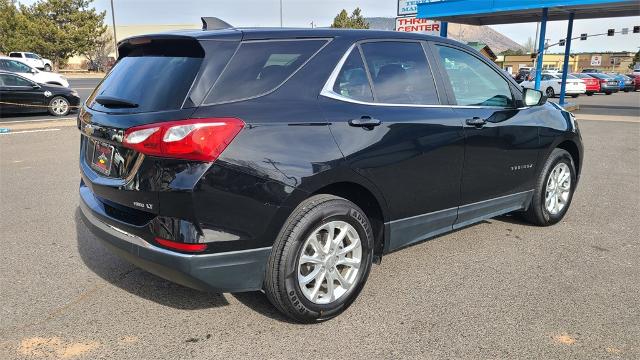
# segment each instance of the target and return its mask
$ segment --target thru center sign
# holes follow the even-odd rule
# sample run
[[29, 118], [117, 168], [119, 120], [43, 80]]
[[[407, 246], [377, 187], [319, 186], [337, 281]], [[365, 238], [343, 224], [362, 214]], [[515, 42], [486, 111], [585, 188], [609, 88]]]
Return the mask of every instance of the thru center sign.
[[403, 32], [414, 32], [437, 36], [440, 34], [440, 21], [436, 21], [427, 19], [419, 19], [414, 16], [410, 16], [408, 17], [400, 17], [396, 18], [395, 30]]

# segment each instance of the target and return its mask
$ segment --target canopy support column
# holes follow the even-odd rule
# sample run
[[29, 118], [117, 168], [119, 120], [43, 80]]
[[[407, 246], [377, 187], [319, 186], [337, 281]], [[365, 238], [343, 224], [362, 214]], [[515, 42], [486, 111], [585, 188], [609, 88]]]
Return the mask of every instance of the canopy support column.
[[548, 8], [543, 8], [541, 23], [539, 39], [538, 51], [537, 58], [535, 80], [535, 89], [540, 90], [541, 75], [542, 73], [543, 59], [545, 47], [546, 28], [548, 17]]
[[574, 13], [570, 13], [568, 23], [567, 34], [566, 38], [564, 59], [562, 79], [561, 89], [560, 96], [560, 106], [565, 106], [566, 88], [566, 83], [569, 70], [569, 63], [571, 46], [573, 25]]
[[444, 21], [441, 21], [440, 28], [440, 36], [446, 38], [447, 38], [448, 34], [448, 22]]

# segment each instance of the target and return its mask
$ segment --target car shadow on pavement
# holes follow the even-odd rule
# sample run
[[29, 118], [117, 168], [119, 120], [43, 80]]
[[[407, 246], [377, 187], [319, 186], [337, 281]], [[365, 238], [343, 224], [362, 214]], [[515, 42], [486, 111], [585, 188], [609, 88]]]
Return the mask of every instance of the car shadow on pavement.
[[224, 306], [229, 304], [227, 300], [223, 294], [208, 293], [192, 289], [170, 282], [141, 269], [140, 269], [115, 255], [102, 245], [88, 229], [81, 218], [80, 209], [77, 208], [74, 218], [76, 223], [77, 243], [78, 251], [83, 262], [93, 272], [110, 283], [130, 293], [159, 304], [182, 310], [193, 310]]
[[256, 312], [269, 318], [282, 322], [293, 324], [298, 324], [285, 316], [274, 307], [263, 292], [255, 291], [257, 292], [234, 293], [231, 295], [244, 305]]

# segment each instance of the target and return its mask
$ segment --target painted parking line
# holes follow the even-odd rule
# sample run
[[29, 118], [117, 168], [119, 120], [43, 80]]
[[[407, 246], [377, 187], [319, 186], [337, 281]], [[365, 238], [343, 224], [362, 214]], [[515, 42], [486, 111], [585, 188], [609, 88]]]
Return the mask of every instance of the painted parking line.
[[11, 135], [20, 134], [31, 133], [44, 132], [59, 131], [62, 129], [56, 128], [49, 128], [47, 129], [25, 130], [21, 131], [7, 132], [0, 133], [0, 136]]
[[5, 126], [13, 124], [27, 123], [40, 122], [51, 122], [69, 120], [74, 120], [77, 118], [73, 117], [68, 117], [64, 118], [52, 118], [38, 119], [22, 120], [10, 121], [0, 122], [0, 126]]

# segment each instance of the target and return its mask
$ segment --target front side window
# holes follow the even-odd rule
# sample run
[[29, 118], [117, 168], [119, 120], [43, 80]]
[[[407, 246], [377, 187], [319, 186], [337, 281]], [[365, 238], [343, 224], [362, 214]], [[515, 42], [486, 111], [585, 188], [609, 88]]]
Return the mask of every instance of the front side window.
[[373, 101], [373, 96], [369, 81], [367, 77], [365, 66], [360, 54], [359, 49], [353, 49], [343, 65], [334, 83], [333, 92], [345, 97], [356, 100], [368, 102]]
[[416, 42], [380, 41], [382, 42], [369, 42], [361, 45], [363, 52], [373, 84], [375, 101], [381, 103], [404, 104], [439, 104], [434, 80], [421, 44]]
[[27, 53], [24, 55], [28, 58], [33, 59], [38, 59], [40, 58], [36, 55], [31, 53]]
[[223, 103], [256, 97], [272, 91], [282, 84], [319, 50], [328, 42], [324, 39], [316, 40], [301, 40], [267, 41], [246, 42], [242, 44], [234, 55], [207, 97], [205, 104]]
[[512, 94], [508, 82], [488, 65], [474, 56], [466, 52], [445, 46], [437, 46], [439, 58], [444, 68], [454, 94], [457, 105], [468, 106], [481, 106], [512, 107], [514, 103]]
[[22, 63], [18, 61], [9, 60], [5, 62], [5, 67], [7, 71], [19, 73], [27, 73], [31, 71], [31, 68], [25, 64]]
[[15, 87], [30, 87], [34, 84], [29, 81], [20, 77], [8, 74], [0, 74], [0, 86]]

